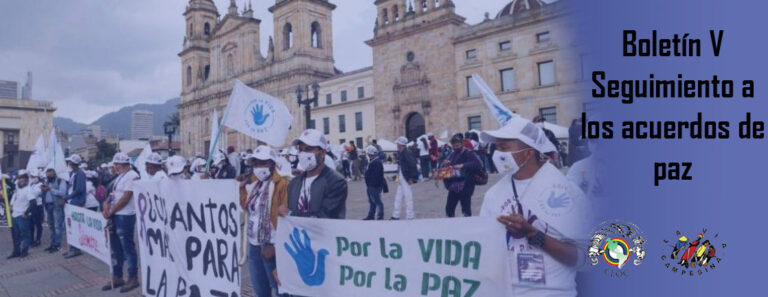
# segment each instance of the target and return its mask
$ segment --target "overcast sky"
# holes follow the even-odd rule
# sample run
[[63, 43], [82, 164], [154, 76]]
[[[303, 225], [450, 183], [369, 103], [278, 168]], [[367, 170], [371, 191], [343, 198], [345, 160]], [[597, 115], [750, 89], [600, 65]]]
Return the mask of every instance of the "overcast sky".
[[[4, 1], [0, 2], [0, 18], [4, 26], [0, 30], [0, 80], [12, 80], [24, 83], [27, 71], [33, 71], [33, 99], [53, 101], [58, 108], [56, 116], [68, 117], [80, 122], [89, 123], [106, 113], [116, 110], [123, 106], [139, 103], [161, 103], [180, 94], [181, 67], [177, 53], [181, 50], [185, 26], [182, 14], [188, 0], [74, 0], [64, 1], [34, 0]], [[372, 62], [371, 49], [362, 42], [371, 38], [375, 16], [374, 0], [330, 0], [335, 4], [333, 32], [336, 66], [344, 71], [370, 66]], [[470, 24], [481, 22], [487, 10], [493, 17], [509, 0], [454, 0], [459, 14], [465, 16]], [[271, 14], [267, 10], [275, 0], [252, 0], [255, 17], [261, 19], [262, 54], [266, 54], [267, 40], [273, 31]], [[221, 15], [225, 14], [230, 0], [214, 0]], [[241, 9], [244, 0], [236, 0]]]

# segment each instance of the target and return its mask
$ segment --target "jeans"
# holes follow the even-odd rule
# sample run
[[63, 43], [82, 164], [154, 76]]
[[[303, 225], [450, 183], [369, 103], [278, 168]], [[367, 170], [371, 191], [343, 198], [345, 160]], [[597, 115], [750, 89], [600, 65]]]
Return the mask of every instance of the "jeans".
[[375, 214], [377, 219], [383, 219], [384, 213], [384, 208], [383, 203], [381, 199], [381, 195], [384, 188], [374, 188], [370, 187], [366, 189], [369, 203], [369, 210], [367, 218], [374, 218]]
[[110, 230], [110, 239], [111, 253], [113, 268], [113, 278], [122, 278], [123, 274], [123, 263], [127, 262], [128, 278], [137, 278], [138, 273], [137, 256], [134, 240], [134, 232], [136, 220], [136, 215], [114, 215], [112, 218], [112, 227]]
[[29, 218], [30, 220], [29, 229], [30, 227], [30, 237], [33, 243], [39, 243], [41, 239], [42, 235], [42, 225], [44, 217], [43, 205], [39, 205], [32, 208], [31, 213]]
[[[276, 268], [276, 259], [267, 260], [262, 257], [261, 252], [261, 246], [257, 246], [249, 244], [248, 264], [250, 273], [250, 277], [254, 292], [254, 296], [259, 297], [272, 297], [272, 291], [277, 289], [277, 285], [273, 273]], [[285, 293], [278, 296], [287, 296]]]
[[466, 182], [464, 187], [462, 191], [460, 192], [449, 191], [446, 206], [445, 212], [447, 217], [454, 217], [456, 208], [458, 203], [461, 203], [462, 213], [466, 218], [472, 216], [471, 207], [471, 197], [473, 194], [475, 188], [474, 184], [470, 182]]
[[47, 217], [48, 222], [51, 234], [50, 245], [54, 247], [60, 247], [64, 230], [64, 212], [63, 207], [54, 203], [47, 203], [45, 206]]
[[420, 156], [420, 162], [422, 175], [424, 179], [428, 179], [430, 175], [431, 158], [428, 154], [424, 156]]
[[13, 254], [20, 254], [27, 253], [30, 243], [31, 239], [29, 223], [29, 218], [23, 218], [22, 216], [12, 217], [12, 230], [13, 250]]

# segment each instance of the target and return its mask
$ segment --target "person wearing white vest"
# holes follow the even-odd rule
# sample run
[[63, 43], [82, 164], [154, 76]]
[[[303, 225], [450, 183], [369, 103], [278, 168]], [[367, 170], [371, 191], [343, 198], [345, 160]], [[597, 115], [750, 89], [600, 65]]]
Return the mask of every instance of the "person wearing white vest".
[[493, 163], [504, 176], [486, 192], [480, 215], [494, 217], [507, 228], [505, 236], [508, 250], [510, 296], [577, 296], [575, 277], [578, 267], [583, 265], [586, 252], [582, 244], [589, 231], [584, 228], [588, 223], [588, 205], [582, 192], [551, 164], [547, 161], [545, 153], [556, 150], [542, 130], [529, 121], [516, 116], [499, 130], [482, 132], [481, 138], [484, 142], [495, 143], [497, 148], [493, 156]]

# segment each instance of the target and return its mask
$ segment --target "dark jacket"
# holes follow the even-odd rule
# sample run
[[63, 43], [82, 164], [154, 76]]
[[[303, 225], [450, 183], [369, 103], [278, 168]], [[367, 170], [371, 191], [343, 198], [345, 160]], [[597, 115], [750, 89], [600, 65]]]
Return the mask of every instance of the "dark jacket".
[[338, 219], [344, 219], [346, 214], [346, 201], [348, 192], [346, 180], [334, 170], [326, 166], [317, 177], [310, 186], [310, 190], [309, 213], [300, 213], [299, 208], [299, 199], [303, 183], [306, 177], [306, 172], [292, 179], [288, 187], [288, 206], [293, 216]]
[[397, 152], [397, 161], [399, 168], [403, 175], [407, 180], [418, 180], [419, 173], [416, 166], [416, 161], [412, 154], [407, 150]]
[[72, 193], [67, 196], [66, 199], [71, 204], [77, 206], [84, 206], [86, 201], [87, 194], [86, 187], [86, 175], [82, 169], [78, 168], [77, 170], [70, 173], [70, 179], [72, 183]]
[[383, 188], [384, 178], [384, 174], [383, 165], [381, 159], [377, 157], [370, 162], [364, 176], [366, 185], [369, 188]]
[[235, 167], [227, 163], [227, 164], [218, 170], [216, 174], [215, 179], [233, 179], [237, 176], [237, 171]]
[[474, 180], [472, 177], [477, 171], [483, 170], [483, 166], [476, 154], [472, 150], [464, 149], [460, 151], [455, 151], [449, 156], [447, 160], [450, 161], [450, 165], [456, 165], [463, 164], [462, 171], [462, 176], [451, 178], [444, 180], [444, 184], [450, 191], [452, 183], [464, 183], [465, 186], [470, 186], [474, 185]]

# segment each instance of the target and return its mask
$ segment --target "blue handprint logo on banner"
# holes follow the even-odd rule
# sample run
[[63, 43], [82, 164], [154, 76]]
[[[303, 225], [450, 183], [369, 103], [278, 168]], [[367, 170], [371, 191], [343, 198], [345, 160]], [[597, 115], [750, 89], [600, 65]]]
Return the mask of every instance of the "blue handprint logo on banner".
[[325, 260], [329, 253], [326, 249], [320, 249], [316, 255], [311, 246], [311, 240], [306, 231], [302, 229], [303, 240], [297, 228], [293, 228], [292, 234], [290, 236], [291, 245], [284, 243], [284, 247], [294, 260], [296, 264], [298, 272], [303, 282], [309, 286], [318, 286], [323, 284], [325, 277]]
[[264, 113], [264, 106], [262, 105], [257, 105], [251, 109], [251, 114], [253, 118], [253, 122], [258, 126], [262, 125], [266, 122], [270, 115], [269, 113]]

